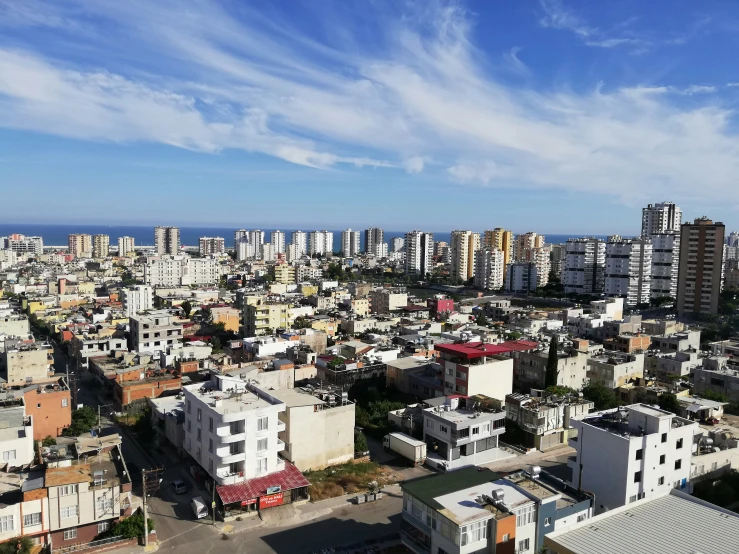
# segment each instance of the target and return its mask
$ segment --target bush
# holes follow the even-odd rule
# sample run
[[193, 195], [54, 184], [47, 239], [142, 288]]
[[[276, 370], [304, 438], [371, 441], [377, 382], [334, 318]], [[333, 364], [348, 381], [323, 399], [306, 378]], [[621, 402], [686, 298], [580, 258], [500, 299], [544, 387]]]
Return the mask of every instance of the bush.
[[33, 542], [31, 538], [26, 536], [18, 536], [0, 544], [0, 554], [29, 554], [33, 546]]
[[363, 453], [368, 451], [368, 446], [366, 438], [364, 434], [360, 432], [356, 431], [354, 437], [354, 453]]
[[[95, 540], [106, 538], [119, 536], [128, 539], [138, 538], [144, 536], [144, 521], [143, 514], [140, 510], [128, 518], [118, 522], [111, 528], [97, 536]], [[148, 518], [148, 528], [149, 532], [155, 529], [154, 519]]]
[[98, 421], [98, 416], [94, 409], [88, 406], [72, 411], [72, 422], [70, 427], [64, 429], [62, 435], [69, 437], [76, 437], [90, 432], [90, 430], [96, 426]]
[[42, 440], [42, 446], [45, 447], [56, 445], [57, 443], [56, 439], [50, 436], [48, 436]]

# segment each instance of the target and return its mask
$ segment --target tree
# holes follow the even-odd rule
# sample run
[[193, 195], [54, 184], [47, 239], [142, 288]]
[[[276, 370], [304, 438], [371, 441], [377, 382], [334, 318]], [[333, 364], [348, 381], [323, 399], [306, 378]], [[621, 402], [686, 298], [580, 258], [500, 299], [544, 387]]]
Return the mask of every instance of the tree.
[[211, 339], [210, 344], [211, 344], [213, 353], [218, 353], [223, 351], [222, 345], [220, 339], [216, 336]]
[[719, 402], [729, 402], [728, 398], [725, 394], [716, 392], [711, 390], [705, 390], [699, 393], [695, 393], [695, 396], [698, 396], [704, 399]]
[[522, 334], [518, 332], [514, 331], [509, 333], [508, 333], [505, 338], [509, 341], [513, 341], [518, 340], [522, 337]]
[[558, 343], [557, 336], [555, 335], [551, 338], [545, 376], [545, 388], [557, 385], [558, 371], [558, 363], [559, 359], [558, 354]]
[[[136, 513], [125, 519], [120, 521], [108, 530], [98, 535], [95, 539], [101, 539], [111, 537], [122, 537], [128, 539], [142, 537], [144, 533], [144, 519], [141, 511], [137, 511]], [[155, 523], [153, 519], [149, 518], [147, 520], [148, 530], [151, 531], [155, 529]]]
[[189, 300], [185, 300], [180, 306], [183, 311], [185, 318], [189, 318], [192, 311], [192, 305], [190, 301]]
[[475, 321], [475, 323], [479, 326], [487, 326], [489, 323], [486, 316], [484, 311], [480, 310], [477, 315]]
[[29, 536], [18, 536], [0, 544], [0, 554], [29, 554], [34, 546], [33, 541]]
[[88, 406], [72, 411], [72, 422], [70, 426], [64, 429], [62, 435], [70, 437], [76, 437], [88, 433], [91, 429], [97, 425], [98, 420], [98, 416], [95, 410]]
[[679, 410], [680, 406], [677, 399], [676, 395], [671, 393], [660, 395], [658, 399], [658, 403], [661, 409], [677, 414]]
[[52, 446], [57, 444], [56, 439], [52, 437], [49, 435], [42, 440], [42, 445], [43, 447], [47, 447]]
[[591, 382], [582, 389], [584, 398], [593, 402], [596, 411], [611, 409], [618, 407], [620, 404], [619, 400], [615, 393], [612, 389], [608, 388], [601, 382]]
[[361, 432], [355, 430], [354, 441], [354, 452], [363, 454], [369, 450], [367, 441], [365, 435]]

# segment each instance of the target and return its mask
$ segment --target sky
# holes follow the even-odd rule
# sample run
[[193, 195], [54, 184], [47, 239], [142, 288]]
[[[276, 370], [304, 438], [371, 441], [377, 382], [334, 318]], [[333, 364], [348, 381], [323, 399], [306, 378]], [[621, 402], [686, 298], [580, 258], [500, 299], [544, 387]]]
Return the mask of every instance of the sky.
[[365, 228], [444, 230], [507, 227], [517, 232], [619, 234], [638, 233], [643, 205], [664, 201], [676, 201], [688, 219], [705, 215], [739, 229], [739, 129], [736, 111], [739, 99], [739, 3], [727, 0], [580, 1], [576, 0], [489, 0], [448, 2], [437, 0], [253, 0], [125, 0], [0, 0], [0, 220], [17, 223], [175, 224], [194, 226]]

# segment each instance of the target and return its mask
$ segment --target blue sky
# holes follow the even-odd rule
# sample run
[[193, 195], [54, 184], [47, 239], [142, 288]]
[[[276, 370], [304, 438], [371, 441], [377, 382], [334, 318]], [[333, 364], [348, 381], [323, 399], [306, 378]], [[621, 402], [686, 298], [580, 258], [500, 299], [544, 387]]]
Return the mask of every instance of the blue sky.
[[680, 204], [688, 218], [706, 215], [737, 229], [739, 149], [736, 109], [739, 102], [739, 2], [650, 1], [498, 0], [464, 2], [377, 0], [266, 1], [152, 0], [0, 0], [0, 218], [8, 222], [156, 224], [354, 228], [377, 225], [396, 230], [506, 227], [548, 233], [632, 233], [638, 230], [642, 205], [669, 199]]

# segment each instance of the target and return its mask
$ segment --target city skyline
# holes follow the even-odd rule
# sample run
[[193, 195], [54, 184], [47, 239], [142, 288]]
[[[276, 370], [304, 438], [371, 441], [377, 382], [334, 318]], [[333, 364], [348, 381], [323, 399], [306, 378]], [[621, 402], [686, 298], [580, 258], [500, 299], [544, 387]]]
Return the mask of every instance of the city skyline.
[[[703, 12], [688, 2], [620, 3], [601, 9], [573, 0], [540, 0], [502, 6], [455, 2], [298, 4], [278, 1], [263, 9], [205, 1], [185, 9], [174, 3], [128, 2], [120, 6], [74, 1], [62, 4], [31, 0], [5, 2], [0, 9], [0, 146], [4, 153], [0, 177], [7, 186], [0, 217], [14, 217], [28, 190], [41, 197], [57, 195], [55, 203], [43, 203], [25, 217], [26, 222], [168, 224], [196, 217], [203, 226], [238, 226], [245, 202], [258, 208], [251, 226], [268, 227], [286, 219], [278, 197], [298, 199], [301, 210], [290, 210], [291, 227], [316, 227], [328, 199], [334, 208], [331, 227], [425, 228], [426, 213], [439, 210], [438, 199], [443, 196], [445, 227], [485, 229], [488, 223], [517, 230], [520, 220], [533, 220], [544, 233], [615, 233], [632, 210], [653, 199], [669, 198], [685, 207], [687, 220], [704, 214], [735, 228], [737, 207], [730, 200], [739, 158], [733, 110], [737, 92], [730, 23], [738, 14], [728, 4]], [[358, 223], [352, 213], [358, 193], [376, 220]]]

